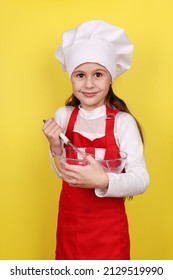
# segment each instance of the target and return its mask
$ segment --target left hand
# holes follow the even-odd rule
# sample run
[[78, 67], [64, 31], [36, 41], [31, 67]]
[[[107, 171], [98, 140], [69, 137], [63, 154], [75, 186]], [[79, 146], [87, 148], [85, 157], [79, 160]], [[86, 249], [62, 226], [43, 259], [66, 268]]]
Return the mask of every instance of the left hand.
[[89, 164], [84, 166], [74, 165], [68, 164], [65, 160], [61, 160], [58, 168], [62, 175], [61, 176], [62, 179], [71, 185], [76, 187], [89, 188], [97, 188], [104, 189], [108, 187], [108, 185], [109, 181], [108, 176], [101, 165], [90, 155], [86, 157], [86, 158], [89, 163]]

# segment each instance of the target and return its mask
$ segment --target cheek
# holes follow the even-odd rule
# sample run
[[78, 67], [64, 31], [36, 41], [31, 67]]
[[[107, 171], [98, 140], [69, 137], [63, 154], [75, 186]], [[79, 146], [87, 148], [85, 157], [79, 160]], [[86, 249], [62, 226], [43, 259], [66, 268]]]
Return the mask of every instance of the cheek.
[[109, 89], [111, 84], [111, 81], [106, 81], [102, 83], [102, 89], [106, 92], [108, 92]]
[[76, 91], [80, 89], [80, 84], [81, 83], [77, 82], [71, 80], [72, 87], [73, 91]]

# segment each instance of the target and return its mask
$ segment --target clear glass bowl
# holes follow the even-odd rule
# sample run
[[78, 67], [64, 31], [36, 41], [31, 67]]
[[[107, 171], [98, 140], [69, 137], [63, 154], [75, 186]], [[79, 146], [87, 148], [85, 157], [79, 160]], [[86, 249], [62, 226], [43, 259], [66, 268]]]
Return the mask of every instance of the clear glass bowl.
[[87, 155], [90, 155], [94, 157], [100, 164], [104, 169], [106, 173], [110, 173], [108, 172], [119, 174], [122, 172], [125, 166], [126, 161], [127, 157], [127, 153], [126, 153], [122, 151], [117, 151], [114, 149], [110, 148], [106, 149], [109, 154], [109, 159], [104, 159], [105, 157], [105, 149], [101, 148], [96, 148], [90, 147], [84, 148], [80, 148], [78, 149], [82, 152], [83, 156], [75, 151], [70, 147], [65, 147], [67, 148], [62, 148], [62, 154], [59, 156], [53, 156], [53, 161], [54, 167], [59, 177], [61, 177], [61, 175], [59, 169], [59, 165], [61, 161], [65, 161], [69, 164], [76, 165], [85, 166], [89, 164], [88, 160], [87, 159]]

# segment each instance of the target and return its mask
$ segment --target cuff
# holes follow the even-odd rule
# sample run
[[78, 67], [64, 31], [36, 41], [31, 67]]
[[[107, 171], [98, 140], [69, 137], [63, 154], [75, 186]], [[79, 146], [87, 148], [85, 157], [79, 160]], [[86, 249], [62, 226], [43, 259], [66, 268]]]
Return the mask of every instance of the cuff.
[[116, 195], [114, 195], [115, 191], [115, 185], [114, 183], [112, 187], [112, 183], [111, 185], [112, 175], [113, 177], [114, 182], [116, 179], [116, 177], [118, 182], [118, 174], [112, 173], [107, 173], [107, 174], [109, 178], [109, 183], [108, 188], [104, 189], [102, 189], [96, 188], [95, 191], [96, 196], [101, 197], [112, 197]]

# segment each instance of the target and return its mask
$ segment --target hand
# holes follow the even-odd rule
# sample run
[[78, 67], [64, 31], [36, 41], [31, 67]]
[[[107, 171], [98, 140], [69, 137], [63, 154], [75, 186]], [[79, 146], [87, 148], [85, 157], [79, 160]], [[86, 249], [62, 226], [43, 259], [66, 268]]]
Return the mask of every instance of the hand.
[[61, 147], [61, 141], [59, 136], [60, 134], [63, 130], [55, 121], [52, 117], [45, 122], [45, 123], [42, 129], [50, 144], [51, 150], [56, 153], [57, 155]]
[[101, 165], [90, 155], [86, 157], [86, 158], [89, 164], [84, 166], [74, 165], [68, 164], [65, 160], [61, 159], [59, 166], [59, 170], [61, 173], [61, 178], [72, 186], [86, 188], [97, 188], [104, 189], [108, 187], [108, 185], [109, 181], [108, 176]]

